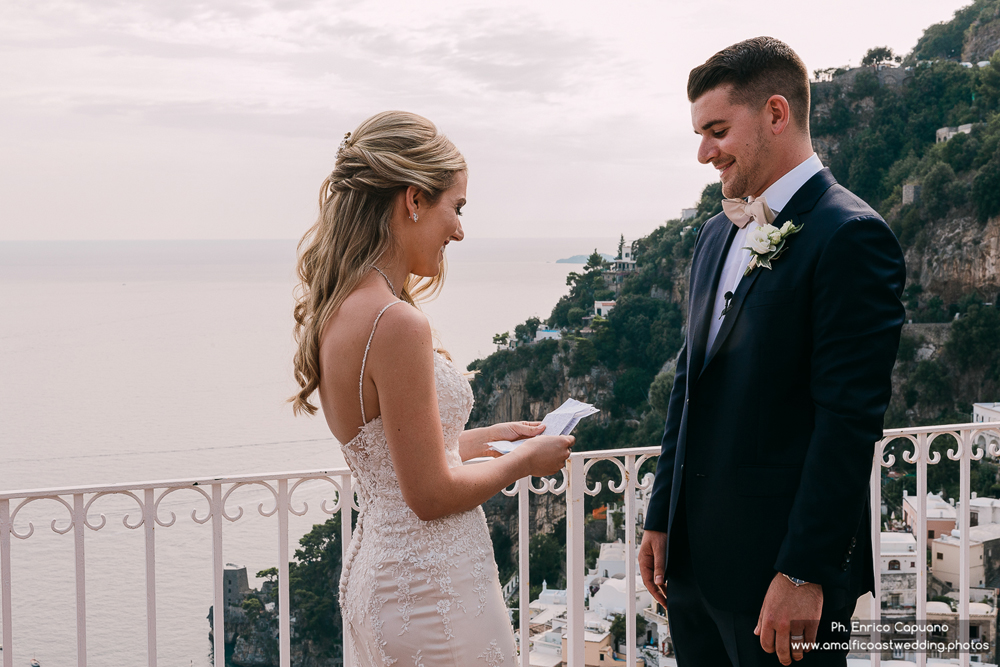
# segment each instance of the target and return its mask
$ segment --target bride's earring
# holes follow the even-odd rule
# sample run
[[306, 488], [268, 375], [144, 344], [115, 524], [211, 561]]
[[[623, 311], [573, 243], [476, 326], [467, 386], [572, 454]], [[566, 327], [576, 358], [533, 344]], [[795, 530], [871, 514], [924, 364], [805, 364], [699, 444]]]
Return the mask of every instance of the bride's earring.
[[412, 216], [413, 221], [416, 222], [418, 221], [418, 217], [416, 213], [414, 212]]

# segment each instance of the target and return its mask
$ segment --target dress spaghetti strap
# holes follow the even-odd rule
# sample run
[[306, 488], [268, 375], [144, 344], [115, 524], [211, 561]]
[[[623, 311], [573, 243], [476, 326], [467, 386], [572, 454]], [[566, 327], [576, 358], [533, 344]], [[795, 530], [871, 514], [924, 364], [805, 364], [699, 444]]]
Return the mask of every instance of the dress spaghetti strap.
[[402, 301], [394, 301], [384, 306], [379, 312], [374, 321], [373, 327], [366, 346], [362, 362], [361, 372], [359, 380], [359, 400], [361, 408], [362, 422], [363, 426], [367, 424], [367, 420], [365, 414], [363, 402], [363, 381], [364, 373], [367, 357], [374, 335], [379, 320], [385, 311], [389, 308], [401, 302]]

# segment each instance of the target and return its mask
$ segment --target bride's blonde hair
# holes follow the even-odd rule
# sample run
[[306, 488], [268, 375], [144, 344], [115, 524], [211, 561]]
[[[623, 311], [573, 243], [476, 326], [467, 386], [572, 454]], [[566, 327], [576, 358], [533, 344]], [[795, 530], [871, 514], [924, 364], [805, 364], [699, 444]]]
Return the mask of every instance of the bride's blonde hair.
[[[391, 223], [396, 194], [409, 186], [417, 187], [433, 205], [452, 184], [456, 174], [467, 169], [464, 158], [452, 143], [427, 119], [412, 113], [388, 110], [371, 117], [346, 136], [338, 151], [334, 170], [321, 185], [318, 220], [300, 240], [297, 270], [300, 281], [296, 296], [294, 336], [298, 346], [294, 359], [294, 376], [301, 389], [292, 399], [294, 413], [314, 414], [318, 409], [308, 401], [320, 382], [319, 348], [321, 332], [332, 315], [369, 272], [392, 252]], [[440, 272], [431, 279], [410, 275], [400, 291], [399, 298], [413, 305], [436, 294], [442, 285], [444, 270], [443, 262]]]

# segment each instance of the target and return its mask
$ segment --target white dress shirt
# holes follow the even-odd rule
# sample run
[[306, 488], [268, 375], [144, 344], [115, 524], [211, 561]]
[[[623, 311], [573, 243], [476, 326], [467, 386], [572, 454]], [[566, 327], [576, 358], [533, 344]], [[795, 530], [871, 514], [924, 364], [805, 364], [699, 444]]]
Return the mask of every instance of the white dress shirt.
[[[747, 236], [751, 229], [762, 226], [755, 220], [738, 230], [726, 255], [712, 313], [706, 351], [711, 350], [723, 322], [722, 312], [726, 304], [725, 293], [730, 292], [735, 293], [750, 260], [750, 250], [745, 248]], [[814, 152], [810, 157], [785, 174], [763, 192], [762, 196], [766, 198], [768, 207], [777, 215], [784, 208], [795, 193], [813, 176], [824, 168], [820, 159]]]

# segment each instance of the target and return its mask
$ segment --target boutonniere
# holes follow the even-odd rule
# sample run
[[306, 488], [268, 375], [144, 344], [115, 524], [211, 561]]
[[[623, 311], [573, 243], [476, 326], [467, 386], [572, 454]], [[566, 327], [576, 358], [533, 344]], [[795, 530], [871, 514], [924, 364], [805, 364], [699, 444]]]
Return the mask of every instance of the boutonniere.
[[743, 276], [748, 276], [758, 265], [768, 269], [772, 269], [771, 262], [779, 258], [787, 246], [787, 238], [800, 231], [803, 225], [796, 226], [790, 221], [786, 221], [780, 229], [770, 224], [760, 226], [752, 230], [747, 237], [750, 245], [743, 248], [751, 250], [751, 258]]

